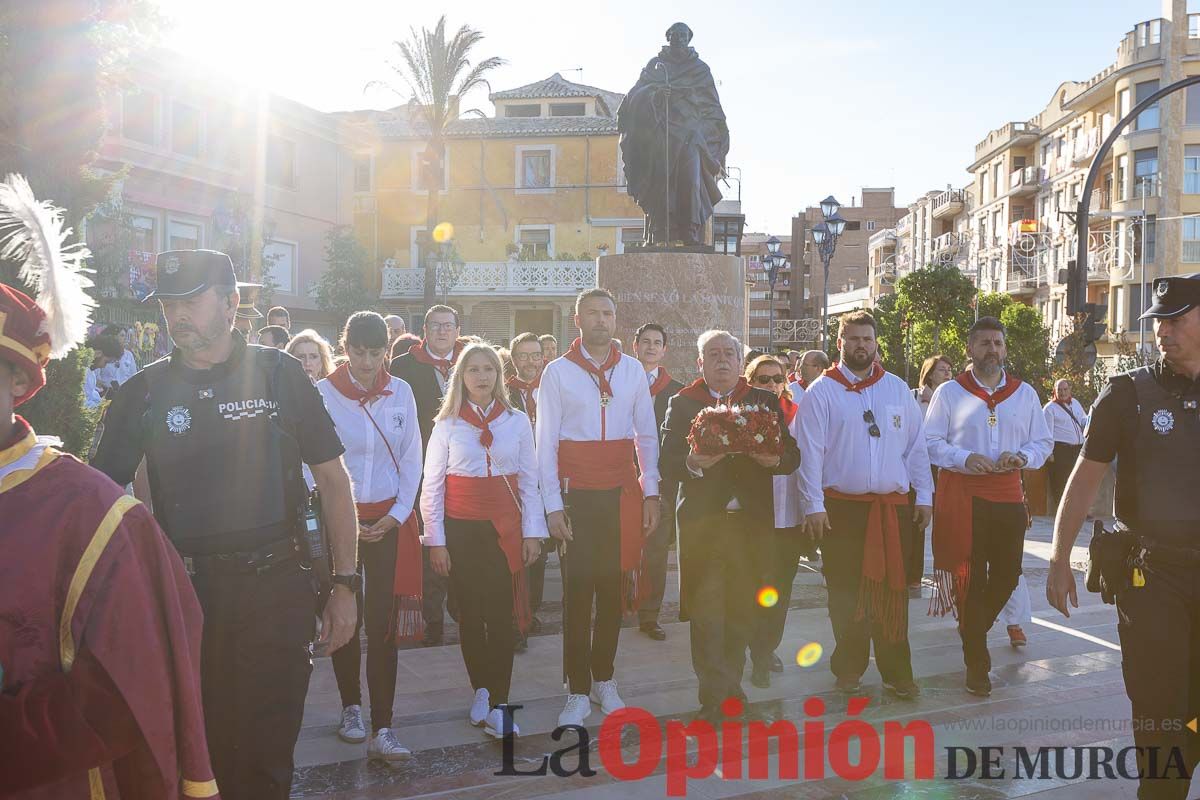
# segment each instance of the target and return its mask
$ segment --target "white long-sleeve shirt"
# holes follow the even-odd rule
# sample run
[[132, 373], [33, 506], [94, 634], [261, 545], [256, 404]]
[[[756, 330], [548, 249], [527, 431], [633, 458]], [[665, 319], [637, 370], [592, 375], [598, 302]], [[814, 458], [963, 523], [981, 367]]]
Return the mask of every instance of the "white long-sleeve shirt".
[[1046, 424], [1055, 443], [1062, 443], [1070, 445], [1082, 445], [1084, 436], [1084, 430], [1087, 424], [1086, 412], [1078, 401], [1073, 396], [1069, 402], [1071, 413], [1067, 412], [1060, 404], [1053, 400], [1046, 403], [1043, 408]]
[[488, 424], [493, 436], [489, 462], [488, 455], [480, 441], [481, 429], [456, 416], [435, 422], [426, 451], [420, 506], [424, 529], [422, 541], [426, 546], [445, 546], [445, 492], [446, 476], [486, 477], [494, 475], [510, 476], [510, 485], [522, 502], [522, 538], [548, 538], [548, 533], [541, 494], [538, 487], [538, 475], [532, 428], [525, 414], [515, 409], [502, 414]]
[[[925, 429], [930, 461], [940, 468], [966, 473], [965, 461], [972, 453], [979, 453], [994, 461], [1004, 452], [1019, 453], [1027, 459], [1026, 469], [1040, 468], [1053, 450], [1053, 443], [1036, 391], [1027, 383], [1022, 384], [1015, 393], [997, 405], [995, 410], [997, 425], [988, 425], [989, 411], [985, 402], [964, 388], [954, 379], [941, 384], [933, 393], [925, 419]], [[1005, 372], [995, 391], [1004, 387], [1008, 379]]]
[[119, 360], [111, 362], [102, 368], [100, 378], [102, 383], [106, 386], [115, 381], [118, 385], [122, 385], [139, 371], [136, 362], [130, 350], [124, 349]]
[[623, 354], [608, 378], [614, 394], [607, 407], [602, 410], [597, 378], [564, 357], [552, 361], [543, 372], [538, 397], [538, 409], [535, 432], [541, 489], [546, 513], [563, 509], [558, 468], [559, 441], [634, 440], [642, 490], [645, 496], [658, 496], [659, 476], [658, 464], [659, 446], [656, 419], [644, 368], [634, 357]]
[[[800, 421], [801, 485], [807, 513], [825, 513], [824, 490], [828, 488], [847, 494], [883, 494], [916, 490], [916, 505], [931, 505], [933, 486], [921, 412], [907, 385], [898, 377], [888, 373], [879, 381], [859, 392], [850, 391], [834, 379], [823, 376], [811, 383], [802, 397], [798, 414]], [[870, 425], [863, 417], [869, 409], [881, 434], [877, 437], [869, 435]], [[840, 364], [838, 368], [854, 384], [859, 378]]]
[[[392, 376], [386, 389], [393, 393], [376, 399], [364, 408], [356, 400], [345, 397], [327, 378], [316, 383], [345, 449], [343, 458], [351, 479], [356, 501], [361, 503], [380, 502], [393, 497], [397, 498], [388, 514], [403, 524], [412, 513], [422, 473], [422, 444], [418, 424], [418, 414], [413, 393], [407, 382]], [[398, 472], [389, 452], [388, 444], [399, 466]], [[386, 445], [375, 425], [388, 437]]]
[[85, 370], [85, 376], [83, 389], [84, 397], [84, 405], [88, 408], [95, 408], [101, 405], [102, 398], [99, 392], [99, 374], [102, 369], [95, 369], [89, 368]]
[[[795, 527], [803, 523], [806, 512], [800, 485], [800, 468], [788, 475], [773, 475], [773, 491], [775, 515], [775, 528], [780, 529]], [[798, 410], [788, 427], [791, 434], [798, 442], [800, 434], [800, 416]]]

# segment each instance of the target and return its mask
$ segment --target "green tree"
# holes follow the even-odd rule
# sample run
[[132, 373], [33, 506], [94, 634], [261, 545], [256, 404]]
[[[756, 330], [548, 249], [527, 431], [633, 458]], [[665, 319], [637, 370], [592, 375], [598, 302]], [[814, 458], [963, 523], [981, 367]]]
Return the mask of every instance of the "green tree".
[[345, 225], [331, 230], [326, 234], [325, 251], [326, 271], [309, 287], [319, 309], [332, 313], [336, 328], [340, 330], [349, 316], [355, 312], [369, 308], [373, 299], [363, 284], [363, 277], [369, 265], [369, 255], [355, 237], [352, 229]]
[[872, 311], [877, 323], [877, 339], [885, 369], [894, 374], [903, 376], [905, 371], [904, 335], [901, 325], [901, 314], [897, 306], [898, 298], [896, 294], [887, 294], [880, 297]]
[[62, 358], [51, 361], [47, 368], [47, 385], [31, 399], [22, 405], [18, 411], [38, 433], [62, 438], [64, 449], [82, 459], [87, 459], [99, 417], [99, 409], [89, 409], [83, 406], [82, 388], [85, 372], [92, 363], [93, 353], [90, 348], [82, 347], [71, 351]]
[[409, 98], [410, 112], [424, 124], [427, 146], [421, 160], [422, 184], [427, 190], [426, 229], [422, 236], [420, 251], [425, 273], [424, 298], [427, 306], [435, 303], [436, 273], [433, 261], [425, 257], [431, 249], [431, 236], [438, 223], [439, 188], [443, 187], [447, 127], [460, 116], [459, 100], [473, 89], [487, 86], [486, 74], [505, 63], [500, 57], [488, 57], [473, 64], [471, 52], [484, 38], [482, 33], [466, 25], [461, 26], [450, 39], [446, 39], [446, 18], [442, 15], [432, 30], [411, 28], [409, 40], [394, 42], [401, 60], [388, 65], [407, 85], [407, 93], [383, 81], [375, 82]]
[[1006, 326], [1007, 364], [1011, 371], [1034, 387], [1042, 398], [1049, 397], [1050, 366], [1049, 353], [1049, 335], [1040, 313], [1036, 308], [1017, 302], [1011, 302], [1001, 310], [1000, 320]]
[[931, 352], [939, 351], [942, 347], [941, 334], [944, 329], [964, 330], [973, 316], [970, 304], [976, 293], [973, 282], [952, 264], [931, 264], [902, 277], [897, 285], [899, 307], [912, 316], [914, 323], [928, 323], [932, 339]]

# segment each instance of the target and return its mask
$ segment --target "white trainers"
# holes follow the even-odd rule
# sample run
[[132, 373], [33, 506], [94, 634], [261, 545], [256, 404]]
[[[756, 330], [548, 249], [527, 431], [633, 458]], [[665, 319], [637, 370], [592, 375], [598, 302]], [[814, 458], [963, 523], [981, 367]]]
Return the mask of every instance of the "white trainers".
[[601, 710], [607, 715], [624, 708], [625, 704], [617, 692], [617, 685], [615, 680], [608, 680], [604, 681], [594, 681], [591, 690], [591, 702], [601, 705]]
[[584, 721], [591, 713], [590, 704], [588, 696], [579, 694], [569, 694], [564, 709], [558, 717], [558, 726], [564, 726], [573, 725], [582, 726]]
[[341, 725], [338, 731], [338, 736], [344, 741], [351, 743], [360, 743], [366, 740], [367, 736], [362, 716], [362, 710], [360, 705], [351, 705], [343, 708]]
[[489, 716], [490, 704], [490, 697], [488, 689], [484, 688], [480, 688], [475, 693], [474, 699], [469, 711], [469, 719], [471, 724], [476, 727], [481, 726], [485, 723], [485, 719]]
[[[490, 736], [496, 738], [503, 738], [505, 734], [504, 729], [504, 718], [502, 709], [498, 707], [493, 709], [487, 714], [486, 721], [485, 733]], [[512, 734], [514, 737], [520, 735], [519, 729], [514, 719], [511, 724], [512, 726]]]
[[381, 728], [372, 738], [368, 748], [368, 758], [386, 761], [397, 761], [407, 759], [412, 755], [410, 750], [399, 742], [390, 728]]

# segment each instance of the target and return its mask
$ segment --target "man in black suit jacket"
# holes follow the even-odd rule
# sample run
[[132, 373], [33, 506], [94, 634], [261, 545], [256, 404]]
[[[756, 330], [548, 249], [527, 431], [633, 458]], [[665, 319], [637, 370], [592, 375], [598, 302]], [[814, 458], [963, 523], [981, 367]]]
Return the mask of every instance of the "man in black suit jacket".
[[[658, 621], [665, 589], [669, 546], [676, 533], [674, 509], [678, 486], [674, 481], [660, 481], [660, 494], [662, 498], [662, 515], [658, 526], [649, 534], [644, 545], [643, 558], [646, 578], [650, 583], [649, 595], [639, 608], [639, 630], [655, 641], [665, 640], [666, 634]], [[662, 363], [668, 347], [665, 329], [657, 323], [645, 323], [635, 333], [632, 352], [645, 369], [655, 410], [656, 422], [660, 431], [664, 422], [669, 399], [683, 388], [683, 384], [671, 377]]]
[[[389, 369], [391, 374], [407, 382], [413, 391], [418, 413], [418, 425], [422, 437], [423, 455], [446, 389], [450, 372], [463, 346], [457, 341], [461, 331], [457, 312], [448, 306], [434, 305], [426, 312], [423, 331], [424, 338], [405, 353], [392, 360]], [[423, 615], [425, 626], [424, 646], [433, 646], [442, 644], [444, 622], [443, 607], [447, 597], [448, 585], [447, 580], [433, 571], [428, 559], [429, 548], [422, 548], [424, 561], [423, 574]]]
[[[770, 571], [774, 524], [773, 475], [788, 475], [799, 466], [800, 454], [773, 393], [750, 387], [741, 376], [741, 344], [727, 331], [708, 331], [699, 338], [701, 378], [671, 398], [662, 430], [660, 470], [666, 479], [680, 482], [677, 515], [679, 540], [681, 617], [690, 618], [692, 662], [699, 681], [700, 716], [715, 722], [721, 720], [720, 704], [729, 697], [746, 698], [741, 686], [746, 650], [754, 627], [756, 596]], [[720, 403], [764, 406], [776, 411], [783, 445], [779, 455], [728, 455], [702, 456], [693, 451], [687, 439], [693, 420], [702, 408]]]

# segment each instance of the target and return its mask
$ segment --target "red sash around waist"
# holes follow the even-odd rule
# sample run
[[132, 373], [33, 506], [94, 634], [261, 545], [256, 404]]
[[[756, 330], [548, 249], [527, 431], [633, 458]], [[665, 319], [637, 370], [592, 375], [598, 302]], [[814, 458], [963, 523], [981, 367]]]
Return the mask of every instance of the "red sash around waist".
[[637, 607], [649, 591], [649, 581], [640, 581], [643, 552], [642, 491], [638, 480], [634, 457], [634, 441], [629, 439], [594, 441], [559, 441], [558, 466], [560, 480], [569, 479], [569, 489], [596, 490], [620, 489], [619, 511], [620, 529], [620, 559], [623, 578], [623, 608], [627, 611]]
[[898, 517], [898, 508], [909, 504], [908, 493], [881, 493], [848, 494], [827, 487], [823, 492], [827, 498], [869, 504], [856, 621], [866, 617], [879, 622], [886, 638], [892, 642], [904, 640], [907, 628], [907, 588]]
[[973, 475], [942, 469], [938, 474], [935, 502], [936, 523], [932, 539], [935, 575], [935, 591], [928, 613], [943, 616], [950, 611], [960, 620], [970, 581], [970, 558], [972, 546], [972, 506], [975, 498], [998, 503], [1022, 503], [1024, 499], [1019, 471]]
[[500, 548], [504, 555], [513, 581], [513, 614], [522, 633], [526, 632], [530, 619], [530, 612], [523, 559], [522, 513], [515, 499], [518, 495], [518, 475], [478, 477], [447, 474], [445, 490], [445, 514], [448, 519], [490, 521], [497, 532]]
[[[394, 572], [393, 589], [393, 610], [394, 624], [391, 634], [398, 639], [419, 638], [423, 634], [422, 598], [423, 588], [422, 584], [423, 556], [417, 515], [414, 510], [399, 525], [397, 532], [397, 555]], [[356, 515], [359, 523], [376, 521], [387, 515], [395, 505], [397, 497], [381, 501], [355, 503]]]

